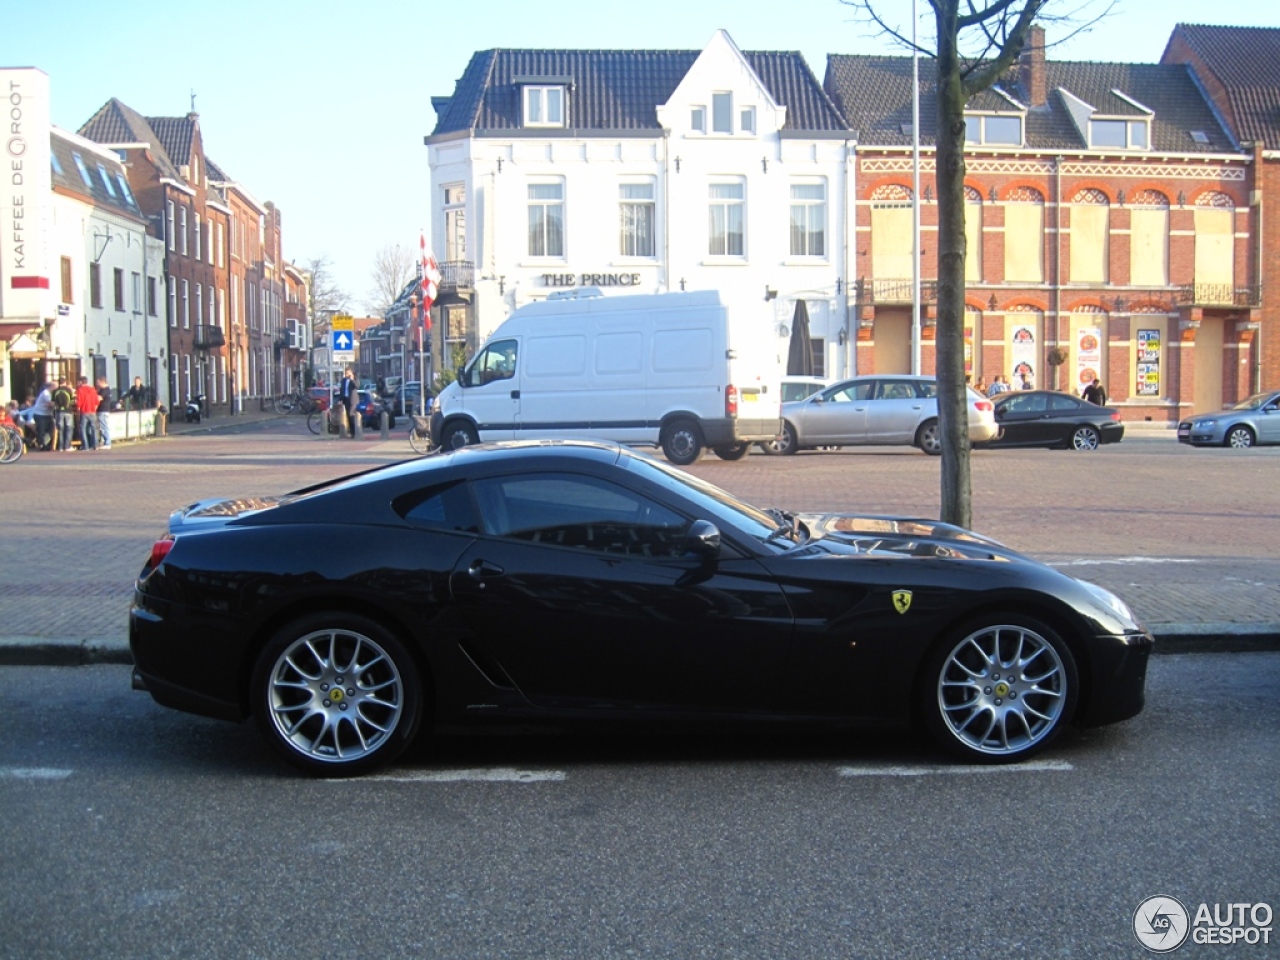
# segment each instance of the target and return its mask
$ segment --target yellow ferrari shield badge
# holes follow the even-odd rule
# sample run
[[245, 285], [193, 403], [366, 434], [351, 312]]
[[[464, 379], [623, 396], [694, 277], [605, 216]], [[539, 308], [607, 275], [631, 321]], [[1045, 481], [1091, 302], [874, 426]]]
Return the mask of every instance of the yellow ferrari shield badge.
[[899, 614], [905, 614], [910, 608], [912, 601], [912, 592], [907, 590], [898, 590], [893, 592], [892, 597], [893, 605]]

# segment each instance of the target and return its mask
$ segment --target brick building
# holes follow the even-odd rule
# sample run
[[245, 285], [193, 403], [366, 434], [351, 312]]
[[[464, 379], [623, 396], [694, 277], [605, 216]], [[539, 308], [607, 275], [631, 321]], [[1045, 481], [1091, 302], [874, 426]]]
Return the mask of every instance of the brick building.
[[[1000, 83], [967, 104], [966, 191], [966, 365], [974, 380], [1026, 374], [1034, 384], [1076, 392], [1096, 374], [1127, 418], [1171, 422], [1193, 409], [1213, 409], [1250, 393], [1248, 362], [1261, 303], [1253, 236], [1257, 214], [1251, 191], [1253, 155], [1240, 149], [1186, 66], [1058, 62], [1045, 59], [1043, 29], [1036, 27], [1019, 63]], [[904, 372], [912, 366], [912, 241], [911, 64], [909, 57], [830, 56], [824, 86], [856, 132], [856, 364], [859, 372]], [[930, 63], [921, 61], [921, 373], [934, 371], [937, 218], [933, 153], [936, 108]]]

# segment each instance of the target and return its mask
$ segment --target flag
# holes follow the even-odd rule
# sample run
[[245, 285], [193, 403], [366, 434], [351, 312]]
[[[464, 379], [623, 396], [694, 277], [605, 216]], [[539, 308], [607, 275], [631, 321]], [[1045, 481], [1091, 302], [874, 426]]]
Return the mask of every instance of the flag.
[[429, 331], [431, 327], [430, 310], [438, 295], [440, 282], [442, 278], [439, 268], [433, 253], [428, 250], [425, 239], [425, 233], [420, 233], [420, 244], [421, 262], [420, 266], [422, 322], [424, 330]]

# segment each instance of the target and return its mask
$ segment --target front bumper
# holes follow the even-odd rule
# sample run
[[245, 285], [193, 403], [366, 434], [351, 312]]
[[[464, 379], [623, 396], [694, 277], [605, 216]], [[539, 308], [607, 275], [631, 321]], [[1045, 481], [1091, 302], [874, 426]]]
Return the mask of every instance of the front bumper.
[[1146, 631], [1122, 636], [1099, 636], [1089, 648], [1085, 679], [1089, 695], [1087, 704], [1083, 704], [1075, 719], [1081, 726], [1098, 726], [1130, 719], [1141, 712], [1145, 704], [1145, 685], [1147, 665], [1154, 646], [1154, 637]]

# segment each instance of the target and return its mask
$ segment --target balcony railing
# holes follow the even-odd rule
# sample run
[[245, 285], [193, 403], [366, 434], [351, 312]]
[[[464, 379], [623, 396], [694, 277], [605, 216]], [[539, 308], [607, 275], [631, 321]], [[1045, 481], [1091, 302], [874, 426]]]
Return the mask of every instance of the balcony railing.
[[200, 324], [195, 326], [194, 339], [194, 349], [205, 350], [217, 349], [224, 346], [226, 342], [222, 328], [217, 325]]
[[1261, 285], [1239, 286], [1228, 284], [1206, 284], [1198, 283], [1179, 287], [1176, 296], [1177, 304], [1185, 306], [1219, 306], [1252, 307], [1261, 305]]
[[474, 263], [470, 261], [446, 261], [439, 264], [442, 277], [440, 288], [442, 292], [455, 292], [459, 290], [474, 290]]
[[[909, 304], [913, 302], [913, 280], [909, 279], [861, 279], [856, 282], [856, 297], [858, 302], [870, 304]], [[934, 302], [937, 298], [937, 284], [935, 280], [927, 280], [920, 283], [922, 302]]]

